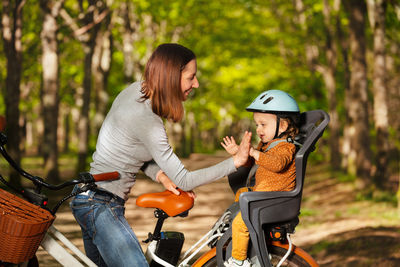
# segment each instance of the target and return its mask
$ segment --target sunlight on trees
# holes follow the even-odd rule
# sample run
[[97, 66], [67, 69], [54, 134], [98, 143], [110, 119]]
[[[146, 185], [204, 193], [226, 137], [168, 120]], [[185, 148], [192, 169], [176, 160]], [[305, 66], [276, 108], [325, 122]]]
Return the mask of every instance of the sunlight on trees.
[[[42, 156], [57, 164], [58, 156], [55, 151], [79, 154], [79, 171], [87, 168], [87, 160], [94, 148], [97, 133], [111, 103], [118, 93], [130, 83], [141, 79], [144, 66], [154, 48], [162, 42], [177, 42], [189, 47], [196, 53], [198, 60], [198, 74], [200, 86], [185, 104], [186, 118], [178, 125], [167, 123], [167, 129], [177, 152], [185, 156], [193, 152], [210, 152], [220, 149], [219, 140], [225, 135], [240, 136], [245, 129], [251, 129], [251, 114], [245, 111], [246, 106], [263, 90], [280, 89], [289, 92], [298, 100], [301, 110], [324, 109], [330, 113], [331, 123], [324, 142], [329, 148], [320, 152], [333, 169], [356, 174], [368, 190], [386, 190], [395, 193], [399, 182], [400, 120], [397, 111], [400, 101], [400, 59], [400, 5], [395, 1], [368, 0], [355, 3], [337, 0], [311, 1], [251, 1], [234, 0], [212, 1], [178, 0], [165, 2], [157, 0], [89, 0], [81, 1], [66, 0], [62, 1], [2, 1], [2, 45], [0, 49], [0, 73], [1, 81], [0, 114], [6, 114], [11, 134], [10, 152], [21, 157], [29, 153]], [[21, 17], [20, 24], [10, 25], [11, 8], [17, 8], [16, 3], [20, 4], [17, 15]], [[51, 35], [56, 49], [46, 48]], [[52, 28], [46, 28], [45, 19], [52, 19]], [[364, 25], [355, 20], [362, 16]], [[14, 44], [10, 43], [12, 33], [15, 37]]]

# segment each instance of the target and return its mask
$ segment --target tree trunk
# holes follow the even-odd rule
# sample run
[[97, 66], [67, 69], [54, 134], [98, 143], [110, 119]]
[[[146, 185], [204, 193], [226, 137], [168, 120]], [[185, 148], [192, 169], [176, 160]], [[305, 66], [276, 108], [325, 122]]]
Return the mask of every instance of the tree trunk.
[[95, 115], [93, 121], [93, 131], [94, 135], [97, 135], [107, 112], [109, 97], [107, 90], [108, 77], [111, 65], [112, 55], [112, 39], [111, 30], [113, 26], [111, 22], [111, 16], [110, 13], [106, 19], [105, 28], [97, 35], [93, 58], [93, 66], [92, 66], [94, 78], [95, 108]]
[[183, 157], [184, 145], [184, 122], [182, 121], [178, 122], [174, 122], [167, 120], [165, 123], [165, 127], [167, 132], [169, 141], [174, 151], [179, 157]]
[[388, 166], [389, 150], [388, 128], [389, 130], [388, 115], [387, 90], [386, 85], [385, 40], [385, 23], [386, 1], [382, 0], [369, 0], [369, 17], [373, 18], [371, 21], [374, 34], [373, 38], [374, 42], [373, 88], [374, 100], [374, 121], [376, 133], [376, 145], [377, 149], [376, 160], [376, 171], [374, 175], [374, 183], [378, 188], [383, 189], [389, 178]]
[[82, 172], [86, 170], [87, 166], [88, 147], [89, 135], [89, 117], [90, 99], [92, 87], [92, 60], [94, 49], [95, 44], [95, 40], [91, 38], [91, 42], [85, 43], [84, 46], [85, 55], [84, 58], [84, 75], [83, 86], [82, 103], [78, 125], [78, 155], [77, 172]]
[[102, 21], [107, 17], [109, 10], [104, 0], [89, 0], [85, 4], [83, 0], [78, 1], [80, 12], [79, 16], [78, 14], [79, 21], [83, 26], [79, 27], [77, 20], [72, 18], [64, 8], [60, 14], [68, 25], [73, 31], [75, 38], [81, 42], [84, 52], [84, 69], [83, 90], [82, 94], [77, 93], [77, 102], [80, 103], [80, 108], [81, 108], [77, 124], [78, 140], [78, 155], [77, 172], [85, 171], [87, 167], [86, 159], [88, 155], [90, 125], [89, 120], [89, 114], [92, 85], [92, 63], [96, 39]]
[[[400, 93], [398, 89], [400, 86], [400, 78], [398, 74], [399, 64], [397, 63], [397, 59], [400, 58], [400, 48], [397, 41], [391, 41], [387, 55], [386, 66], [388, 73], [388, 102], [389, 110], [396, 111], [400, 105]], [[400, 119], [397, 112], [390, 112], [389, 114], [390, 128], [394, 130], [394, 140], [400, 140]], [[394, 142], [390, 142], [390, 158], [394, 159], [395, 162], [399, 162], [400, 156], [400, 151], [398, 147]], [[400, 216], [400, 175], [397, 175], [397, 187], [398, 185], [397, 194], [398, 213]], [[400, 165], [396, 164], [392, 172], [396, 174], [400, 173]]]
[[341, 149], [341, 168], [345, 170], [350, 174], [356, 176], [356, 171], [355, 162], [351, 162], [351, 155], [355, 153], [351, 145], [350, 134], [350, 126], [347, 122], [349, 121], [349, 112], [348, 112], [350, 104], [349, 98], [350, 86], [350, 74], [349, 51], [349, 44], [348, 37], [344, 35], [342, 28], [341, 20], [338, 15], [336, 18], [336, 31], [338, 38], [340, 46], [340, 50], [343, 62], [343, 82], [344, 86], [345, 94], [344, 98], [345, 122], [343, 126], [343, 135]]
[[44, 123], [44, 133], [42, 145], [42, 151], [44, 158], [44, 177], [48, 178], [50, 183], [56, 184], [59, 183], [58, 158], [57, 133], [58, 125], [59, 101], [59, 97], [58, 93], [59, 89], [59, 63], [58, 54], [57, 31], [58, 33], [57, 17], [64, 1], [52, 2], [54, 1], [41, 0], [40, 4], [43, 14], [43, 28], [41, 33], [42, 51], [43, 82], [42, 95], [42, 112]]
[[[21, 136], [20, 133], [19, 119], [20, 115], [19, 105], [20, 99], [20, 85], [22, 66], [22, 46], [21, 42], [22, 34], [22, 11], [25, 1], [23, 0], [2, 0], [2, 34], [4, 50], [7, 60], [7, 71], [5, 95], [6, 118], [7, 124], [6, 132], [8, 139], [7, 149], [10, 155], [19, 166], [21, 159], [21, 153], [19, 148]], [[17, 172], [11, 169], [10, 172], [10, 182], [17, 186], [21, 184], [21, 179]]]
[[78, 125], [78, 155], [77, 172], [85, 171], [87, 167], [87, 161], [89, 141], [90, 125], [89, 112], [92, 87], [92, 63], [97, 34], [98, 34], [101, 24], [100, 24], [108, 13], [108, 9], [106, 7], [104, 2], [100, 0], [90, 0], [86, 13], [83, 9], [82, 0], [80, 3], [81, 12], [84, 16], [82, 20], [83, 27], [74, 32], [78, 36], [82, 43], [84, 52], [84, 73], [83, 86], [82, 103]]
[[132, 22], [130, 17], [133, 13], [131, 9], [131, 4], [127, 2], [123, 1], [121, 4], [120, 9], [121, 17], [123, 21], [122, 38], [122, 49], [124, 57], [123, 68], [124, 77], [124, 81], [126, 84], [134, 82], [134, 61], [133, 57], [134, 47], [135, 34], [137, 35], [136, 31], [136, 27], [132, 27], [132, 23], [133, 24], [137, 22]]
[[[323, 65], [319, 62], [318, 53], [314, 52], [319, 49], [307, 40], [308, 30], [307, 19], [305, 13], [306, 8], [302, 0], [296, 0], [294, 3], [297, 14], [297, 21], [304, 32], [306, 59], [308, 65], [311, 71], [317, 71], [322, 74], [326, 88], [328, 92], [329, 114], [331, 119], [330, 126], [330, 137], [329, 141], [330, 151], [330, 161], [332, 168], [336, 170], [340, 168], [340, 153], [339, 148], [340, 126], [338, 113], [336, 109], [337, 105], [336, 90], [336, 81], [335, 77], [337, 61], [337, 50], [334, 39], [334, 30], [331, 21], [331, 8], [328, 1], [324, 0], [324, 6], [323, 10], [324, 20], [324, 28], [326, 35], [326, 41], [323, 49], [325, 52], [327, 64]], [[336, 0], [334, 10], [337, 15], [340, 4]]]
[[349, 106], [349, 130], [351, 145], [354, 149], [355, 155], [350, 155], [350, 159], [356, 163], [357, 174], [360, 179], [361, 185], [365, 187], [371, 184], [371, 170], [372, 166], [370, 144], [368, 114], [368, 98], [367, 75], [366, 52], [365, 21], [366, 7], [364, 1], [353, 0], [344, 2], [348, 12], [350, 22], [349, 26], [351, 58], [351, 66], [349, 100], [351, 104]]
[[196, 130], [196, 125], [195, 116], [193, 112], [189, 112], [186, 117], [187, 117], [188, 129], [188, 137], [189, 141], [187, 153], [189, 155], [195, 152], [195, 142], [196, 138], [195, 134]]
[[69, 151], [70, 137], [70, 125], [71, 115], [68, 113], [67, 113], [63, 115], [64, 131], [63, 151], [64, 153], [68, 153], [70, 150]]
[[[325, 50], [327, 62], [326, 66], [321, 72], [323, 76], [324, 80], [328, 93], [329, 110], [330, 120], [330, 137], [329, 141], [330, 153], [330, 161], [332, 169], [336, 170], [340, 169], [340, 153], [339, 149], [340, 127], [339, 116], [337, 111], [336, 82], [335, 76], [337, 63], [337, 49], [335, 44], [334, 35], [334, 29], [332, 29], [331, 16], [331, 8], [327, 0], [324, 0], [324, 8], [323, 12], [324, 16], [324, 21], [326, 36], [326, 45]], [[335, 15], [337, 18], [339, 9], [339, 3], [336, 3], [336, 6], [334, 7]]]

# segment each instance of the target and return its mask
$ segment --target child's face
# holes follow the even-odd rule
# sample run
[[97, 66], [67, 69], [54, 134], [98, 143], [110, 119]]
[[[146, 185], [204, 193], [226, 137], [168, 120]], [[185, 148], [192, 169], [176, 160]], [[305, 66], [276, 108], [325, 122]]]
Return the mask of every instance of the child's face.
[[260, 138], [263, 143], [269, 142], [270, 141], [274, 138], [276, 130], [277, 116], [273, 114], [265, 113], [259, 113], [255, 112], [253, 116], [254, 116], [254, 120], [256, 124], [257, 128], [256, 129], [257, 134]]

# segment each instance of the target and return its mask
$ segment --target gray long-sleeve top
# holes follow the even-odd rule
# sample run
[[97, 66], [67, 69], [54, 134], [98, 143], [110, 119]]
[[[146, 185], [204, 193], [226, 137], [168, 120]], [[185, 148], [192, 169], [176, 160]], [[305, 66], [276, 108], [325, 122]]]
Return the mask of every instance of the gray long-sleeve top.
[[184, 190], [191, 190], [196, 187], [216, 180], [236, 171], [232, 157], [213, 166], [194, 171], [188, 171], [176, 155], [169, 144], [165, 128], [162, 119], [152, 111], [150, 100], [141, 101], [141, 82], [135, 82], [121, 92], [114, 101], [110, 110], [103, 123], [99, 134], [90, 172], [94, 174], [103, 172], [118, 171], [121, 175], [120, 179], [112, 181], [98, 182], [98, 186], [115, 194], [126, 200], [131, 189], [135, 182], [136, 175], [141, 168], [146, 175], [155, 180], [157, 172], [161, 169], [180, 188]]

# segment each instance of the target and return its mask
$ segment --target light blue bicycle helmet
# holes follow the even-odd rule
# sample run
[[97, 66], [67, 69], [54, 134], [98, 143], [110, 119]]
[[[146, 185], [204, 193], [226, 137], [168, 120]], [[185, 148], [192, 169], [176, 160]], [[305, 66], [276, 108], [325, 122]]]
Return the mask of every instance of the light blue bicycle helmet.
[[298, 126], [300, 111], [298, 105], [294, 98], [287, 93], [283, 91], [279, 90], [268, 90], [260, 94], [260, 95], [245, 109], [250, 112], [271, 113], [277, 115], [277, 120], [276, 127], [275, 138], [279, 137], [278, 135], [280, 122], [280, 118], [290, 118]]
[[260, 94], [246, 109], [247, 111], [254, 112], [269, 113], [278, 114], [299, 113], [300, 111], [296, 101], [287, 93], [280, 90], [269, 90]]

